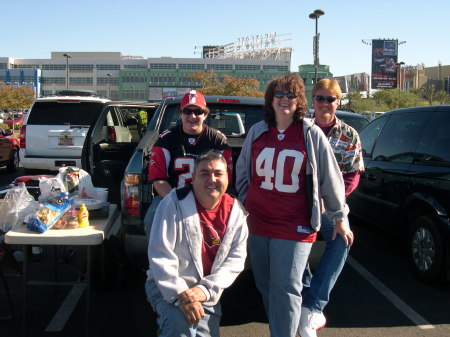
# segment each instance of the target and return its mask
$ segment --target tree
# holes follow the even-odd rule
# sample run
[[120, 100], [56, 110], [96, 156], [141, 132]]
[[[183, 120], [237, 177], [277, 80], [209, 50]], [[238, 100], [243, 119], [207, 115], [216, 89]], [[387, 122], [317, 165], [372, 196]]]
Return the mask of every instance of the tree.
[[432, 84], [423, 87], [424, 96], [428, 99], [429, 105], [432, 105], [434, 99], [435, 91], [435, 86], [436, 85]]
[[436, 92], [435, 97], [434, 95], [435, 100], [439, 102], [439, 104], [443, 104], [448, 103], [450, 102], [450, 95], [443, 90], [439, 90], [441, 91]]
[[29, 108], [35, 99], [35, 93], [31, 87], [27, 86], [18, 86], [5, 85], [2, 83], [0, 83], [0, 109], [5, 110], [12, 110], [25, 109]]
[[209, 73], [201, 72], [197, 72], [187, 77], [197, 82], [201, 87], [197, 88], [202, 94], [207, 95], [237, 96], [258, 97], [263, 97], [264, 93], [258, 90], [259, 88], [259, 82], [253, 78], [249, 78], [243, 79], [224, 74], [221, 81], [215, 72], [212, 69]]
[[357, 91], [351, 91], [346, 95], [346, 99], [348, 100], [347, 106], [350, 108], [352, 108], [355, 101], [361, 99], [361, 94]]

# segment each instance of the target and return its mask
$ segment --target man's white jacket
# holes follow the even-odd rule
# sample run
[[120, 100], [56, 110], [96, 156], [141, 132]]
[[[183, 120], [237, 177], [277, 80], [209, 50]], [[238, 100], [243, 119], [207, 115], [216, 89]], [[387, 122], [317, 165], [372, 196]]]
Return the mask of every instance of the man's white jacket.
[[204, 277], [201, 253], [203, 238], [193, 192], [189, 187], [176, 190], [173, 190], [162, 200], [157, 209], [150, 234], [148, 250], [149, 266], [147, 273], [147, 280], [154, 280], [166, 301], [173, 304], [176, 300], [178, 295], [188, 289], [199, 285], [206, 294], [207, 299], [202, 305], [211, 306], [217, 304], [224, 289], [230, 286], [245, 266], [248, 231], [246, 220], [247, 213], [239, 201], [235, 199], [228, 221], [226, 231], [212, 267], [210, 275]]

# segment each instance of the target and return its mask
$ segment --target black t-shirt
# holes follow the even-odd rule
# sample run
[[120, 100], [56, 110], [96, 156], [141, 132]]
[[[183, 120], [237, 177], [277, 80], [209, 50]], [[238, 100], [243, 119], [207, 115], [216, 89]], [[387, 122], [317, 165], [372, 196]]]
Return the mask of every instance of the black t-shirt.
[[195, 160], [198, 156], [211, 150], [216, 150], [221, 151], [228, 164], [228, 175], [231, 183], [232, 161], [232, 154], [226, 138], [221, 132], [204, 125], [203, 131], [198, 135], [189, 135], [184, 132], [181, 126], [177, 126], [163, 132], [155, 144], [150, 155], [148, 178], [150, 182], [157, 180], [167, 180], [172, 187], [180, 188], [189, 185], [192, 180], [192, 176]]

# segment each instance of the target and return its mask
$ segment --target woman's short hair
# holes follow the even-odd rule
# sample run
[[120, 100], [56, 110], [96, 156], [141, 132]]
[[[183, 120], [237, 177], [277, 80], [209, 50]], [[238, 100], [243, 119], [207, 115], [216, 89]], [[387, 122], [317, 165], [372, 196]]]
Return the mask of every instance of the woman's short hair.
[[317, 82], [312, 91], [312, 97], [314, 97], [316, 92], [319, 90], [323, 89], [331, 91], [337, 98], [339, 101], [342, 97], [342, 92], [338, 81], [333, 79], [324, 78]]
[[294, 73], [289, 73], [272, 79], [270, 83], [269, 83], [265, 92], [265, 106], [264, 121], [270, 125], [274, 126], [276, 125], [275, 112], [272, 105], [275, 91], [285, 91], [295, 93], [297, 100], [297, 108], [294, 114], [294, 123], [304, 118], [308, 110], [307, 105], [307, 101], [305, 93], [305, 88], [303, 79], [298, 75]]

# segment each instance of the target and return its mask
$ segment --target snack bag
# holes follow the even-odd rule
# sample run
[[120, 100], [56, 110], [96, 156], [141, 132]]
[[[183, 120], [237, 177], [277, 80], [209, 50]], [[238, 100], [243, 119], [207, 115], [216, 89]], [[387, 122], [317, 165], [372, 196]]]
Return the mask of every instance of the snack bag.
[[79, 225], [77, 216], [77, 212], [75, 208], [70, 208], [66, 213], [61, 216], [57, 222], [53, 225], [52, 230], [55, 229], [75, 229], [79, 227]]
[[54, 225], [65, 212], [69, 209], [71, 205], [71, 201], [68, 197], [68, 192], [63, 192], [57, 197], [52, 197], [48, 199], [41, 206], [31, 218], [27, 223], [27, 229], [41, 233], [42, 233]]

